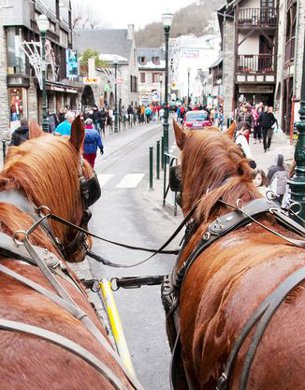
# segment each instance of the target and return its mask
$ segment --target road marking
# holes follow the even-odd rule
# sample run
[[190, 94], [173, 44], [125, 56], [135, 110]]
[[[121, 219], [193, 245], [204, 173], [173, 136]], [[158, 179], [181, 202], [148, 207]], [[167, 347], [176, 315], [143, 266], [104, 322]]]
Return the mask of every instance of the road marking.
[[112, 174], [97, 174], [98, 178], [101, 188], [103, 188], [106, 184], [114, 175]]
[[140, 173], [136, 174], [128, 174], [115, 186], [118, 188], [134, 188], [138, 185], [145, 175], [146, 174]]

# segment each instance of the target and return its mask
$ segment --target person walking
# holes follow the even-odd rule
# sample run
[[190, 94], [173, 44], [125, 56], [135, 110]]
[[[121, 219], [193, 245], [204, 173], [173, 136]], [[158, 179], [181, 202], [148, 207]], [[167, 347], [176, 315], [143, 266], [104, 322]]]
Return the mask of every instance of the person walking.
[[92, 167], [94, 169], [97, 150], [98, 147], [100, 150], [101, 155], [103, 155], [104, 151], [104, 147], [103, 146], [101, 137], [99, 132], [94, 128], [93, 121], [91, 118], [89, 118], [85, 120], [85, 136], [84, 140], [83, 157], [89, 162]]
[[273, 134], [273, 130], [272, 126], [276, 123], [276, 120], [273, 114], [273, 107], [271, 106], [266, 106], [264, 111], [261, 112], [259, 116], [258, 123], [262, 130], [264, 152], [266, 152], [270, 150], [271, 142]]
[[278, 154], [275, 159], [275, 164], [271, 166], [268, 170], [267, 176], [269, 188], [274, 192], [275, 192], [279, 199], [279, 203], [281, 204], [285, 193], [287, 189], [286, 187], [288, 178], [288, 173], [284, 165], [284, 157], [282, 154]]
[[29, 127], [27, 118], [21, 118], [20, 123], [20, 127], [16, 128], [13, 132], [11, 136], [10, 146], [18, 146], [24, 142], [29, 139]]
[[251, 105], [250, 105], [246, 103], [246, 104], [243, 105], [241, 110], [238, 115], [237, 120], [237, 124], [240, 122], [247, 122], [249, 125], [250, 130], [249, 131], [246, 136], [247, 141], [249, 144], [249, 140], [251, 132], [253, 132], [254, 122], [254, 118], [253, 118]]
[[71, 125], [73, 121], [75, 116], [73, 112], [69, 111], [65, 114], [65, 120], [59, 124], [56, 128], [54, 132], [55, 135], [66, 135], [70, 136], [71, 130]]

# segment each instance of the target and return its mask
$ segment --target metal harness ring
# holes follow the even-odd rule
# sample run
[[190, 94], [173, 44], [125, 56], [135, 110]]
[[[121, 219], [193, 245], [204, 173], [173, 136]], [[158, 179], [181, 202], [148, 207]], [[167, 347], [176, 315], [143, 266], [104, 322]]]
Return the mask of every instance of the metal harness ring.
[[[25, 239], [28, 239], [29, 237], [27, 232], [22, 230], [18, 230], [13, 233], [12, 238], [13, 242], [16, 247], [23, 246], [24, 244]], [[17, 235], [22, 234], [24, 236], [23, 240], [18, 239], [17, 236]]]

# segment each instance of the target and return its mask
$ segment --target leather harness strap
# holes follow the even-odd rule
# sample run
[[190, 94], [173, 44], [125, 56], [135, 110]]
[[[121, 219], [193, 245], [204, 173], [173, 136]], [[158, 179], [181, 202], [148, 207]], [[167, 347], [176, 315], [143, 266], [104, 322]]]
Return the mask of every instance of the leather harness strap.
[[116, 374], [99, 359], [86, 349], [73, 341], [72, 340], [51, 331], [28, 324], [20, 322], [8, 320], [0, 318], [0, 329], [8, 331], [17, 332], [31, 335], [45, 340], [60, 347], [61, 347], [77, 356], [90, 365], [107, 379], [113, 385], [116, 390], [126, 390], [126, 388], [118, 378]]
[[[251, 222], [254, 222], [271, 233], [291, 244], [299, 247], [305, 249], [305, 241], [287, 237], [260, 223], [255, 218], [267, 213], [270, 213], [278, 222], [287, 228], [304, 237], [305, 235], [305, 229], [300, 225], [285, 215], [283, 211], [278, 209], [274, 203], [264, 198], [259, 198], [248, 203], [241, 208], [237, 201], [237, 207], [225, 203], [220, 200], [223, 204], [235, 208], [233, 212], [224, 215], [218, 218], [209, 225], [208, 229], [190, 255], [178, 271], [175, 270], [169, 278], [165, 278], [162, 287], [162, 301], [167, 313], [167, 317], [173, 316], [176, 329], [176, 339], [173, 350], [172, 357], [172, 366], [180, 351], [180, 332], [179, 315], [176, 314], [179, 307], [179, 291], [186, 275], [192, 265], [201, 253], [214, 242], [228, 233], [234, 230], [244, 226]], [[262, 303], [269, 304], [259, 317], [263, 315], [263, 320], [262, 325], [258, 327], [259, 333], [254, 337], [251, 349], [246, 358], [243, 373], [243, 381], [246, 383], [255, 351], [264, 331], [270, 320], [274, 312], [290, 291], [305, 279], [305, 266], [304, 270], [291, 275], [282, 283], [282, 287], [279, 294], [273, 293]], [[219, 382], [219, 386], [222, 386], [222, 381], [227, 385], [227, 375], [225, 371]], [[176, 377], [175, 375], [171, 380], [171, 388], [176, 389], [177, 383], [172, 382]], [[276, 296], [277, 300], [271, 305], [269, 301], [275, 299]], [[227, 387], [219, 387], [219, 390], [225, 390]], [[189, 238], [189, 233], [184, 241], [186, 242]], [[183, 252], [184, 244], [179, 255]], [[236, 356], [232, 357], [233, 364]], [[244, 338], [238, 348], [242, 345]], [[188, 386], [193, 386], [189, 382]], [[249, 321], [252, 321], [252, 315]], [[258, 319], [256, 318], [254, 325]], [[251, 330], [252, 326], [247, 331]], [[242, 390], [246, 387], [241, 387]], [[285, 295], [278, 295], [281, 293]]]
[[235, 342], [231, 351], [224, 371], [218, 381], [216, 389], [219, 390], [226, 390], [229, 384], [230, 379], [238, 353], [246, 338], [251, 330], [257, 324], [253, 337], [247, 351], [243, 366], [239, 389], [244, 390], [246, 389], [251, 366], [255, 356], [258, 345], [274, 313], [292, 290], [302, 282], [305, 280], [305, 267], [302, 267], [287, 277], [260, 305], [251, 316], [245, 325]]

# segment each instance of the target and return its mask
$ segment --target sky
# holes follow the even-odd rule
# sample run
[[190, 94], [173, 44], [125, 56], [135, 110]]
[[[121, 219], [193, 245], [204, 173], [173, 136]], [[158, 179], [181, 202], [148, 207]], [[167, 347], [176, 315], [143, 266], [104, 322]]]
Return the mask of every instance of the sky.
[[[111, 28], [126, 29], [128, 24], [134, 24], [137, 31], [150, 23], [161, 21], [161, 14], [167, 11], [174, 13], [180, 9], [197, 1], [195, 0], [155, 0], [151, 1], [135, 0], [110, 0], [106, 1], [98, 0], [82, 0], [83, 4], [88, 2], [96, 12], [100, 12], [101, 19], [106, 28]], [[77, 2], [80, 0], [74, 0]]]

